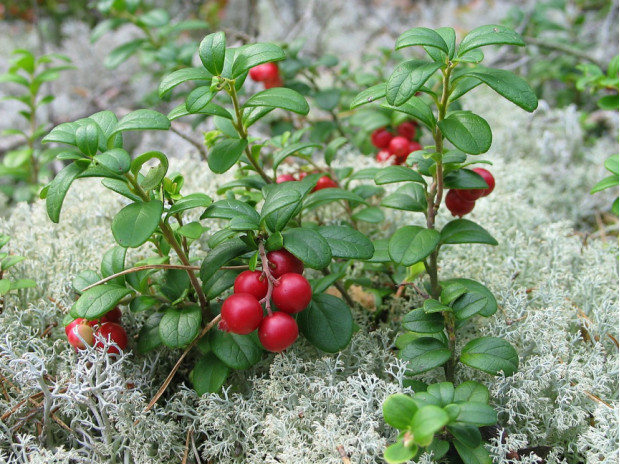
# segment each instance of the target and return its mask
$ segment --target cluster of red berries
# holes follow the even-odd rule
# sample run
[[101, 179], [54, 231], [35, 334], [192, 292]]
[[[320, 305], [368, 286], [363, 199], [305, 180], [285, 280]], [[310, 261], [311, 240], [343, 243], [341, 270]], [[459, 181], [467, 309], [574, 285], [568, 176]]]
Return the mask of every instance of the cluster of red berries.
[[450, 189], [445, 198], [445, 202], [446, 206], [453, 216], [457, 216], [461, 217], [471, 212], [474, 208], [476, 199], [489, 195], [493, 190], [495, 186], [495, 179], [489, 171], [483, 168], [476, 168], [472, 170], [480, 175], [484, 179], [488, 186], [488, 189]]
[[65, 332], [69, 343], [77, 350], [84, 350], [88, 346], [95, 346], [96, 348], [103, 349], [105, 344], [104, 341], [111, 342], [108, 346], [108, 354], [120, 354], [120, 350], [126, 349], [128, 341], [128, 337], [126, 331], [119, 322], [123, 313], [118, 306], [96, 320], [87, 320], [82, 318], [78, 318], [74, 320], [65, 327]]
[[[338, 184], [330, 177], [325, 175], [318, 179], [316, 186], [313, 188], [312, 192], [328, 188], [337, 188]], [[299, 178], [295, 178], [295, 176], [291, 174], [284, 174], [278, 175], [276, 179], [276, 183], [282, 183], [284, 182], [301, 180], [309, 174], [305, 171], [299, 172]]]
[[265, 89], [276, 87], [282, 87], [284, 84], [280, 76], [278, 65], [273, 62], [268, 62], [256, 66], [250, 69], [249, 75], [252, 80], [256, 82], [263, 82]]
[[415, 140], [417, 132], [417, 124], [413, 121], [404, 121], [396, 127], [396, 135], [385, 128], [379, 128], [372, 132], [371, 137], [371, 143], [380, 150], [376, 155], [376, 160], [380, 162], [385, 162], [391, 160], [392, 164], [404, 164], [409, 154], [415, 151], [422, 149], [422, 146]]
[[[297, 338], [299, 333], [297, 323], [291, 315], [303, 311], [310, 303], [312, 296], [312, 287], [302, 274], [304, 269], [303, 263], [285, 249], [268, 252], [266, 256], [269, 266], [269, 271], [243, 271], [234, 281], [234, 293], [225, 300], [221, 309], [221, 320], [218, 326], [220, 330], [245, 335], [258, 329], [258, 338], [265, 349], [272, 352], [280, 352], [291, 346]], [[262, 304], [270, 299], [279, 311], [271, 312], [269, 305], [268, 314], [264, 315]]]

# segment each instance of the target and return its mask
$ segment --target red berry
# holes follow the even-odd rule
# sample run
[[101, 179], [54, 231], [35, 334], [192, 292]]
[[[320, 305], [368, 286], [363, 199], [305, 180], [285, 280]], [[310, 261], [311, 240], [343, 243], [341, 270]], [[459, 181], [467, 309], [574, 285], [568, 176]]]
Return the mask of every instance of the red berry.
[[492, 174], [487, 170], [483, 168], [474, 168], [473, 171], [482, 176], [485, 181], [489, 187], [488, 189], [484, 189], [483, 192], [484, 192], [482, 196], [487, 196], [494, 190], [495, 184], [495, 180]]
[[293, 175], [289, 174], [282, 174], [277, 176], [276, 181], [277, 184], [290, 181], [296, 181], [295, 177]]
[[416, 125], [410, 121], [406, 121], [402, 123], [397, 127], [397, 134], [406, 138], [409, 140], [413, 140], [416, 134]]
[[300, 171], [298, 175], [298, 177], [300, 181], [306, 177], [306, 176], [310, 174], [309, 172], [305, 171]]
[[101, 322], [119, 322], [122, 316], [122, 312], [121, 309], [117, 306], [116, 305], [113, 309], [108, 312], [101, 318]]
[[484, 192], [484, 189], [454, 189], [458, 196], [464, 200], [469, 201], [474, 201], [483, 196]]
[[247, 293], [235, 293], [227, 298], [224, 302], [221, 309], [221, 314], [222, 322], [220, 326], [221, 329], [242, 335], [250, 333], [257, 329], [263, 319], [263, 310], [258, 300], [254, 295]]
[[327, 188], [337, 188], [338, 184], [332, 179], [328, 176], [322, 176], [322, 177], [318, 179], [316, 186], [312, 190], [313, 192]]
[[250, 78], [255, 81], [259, 82], [263, 82], [269, 80], [273, 80], [279, 77], [279, 72], [278, 65], [273, 62], [268, 62], [256, 66], [250, 69], [249, 74]]
[[298, 327], [295, 319], [288, 314], [281, 312], [275, 312], [265, 317], [260, 326], [258, 332], [258, 336], [261, 343], [266, 350], [273, 352], [280, 352], [288, 348], [294, 343], [298, 336]]
[[312, 289], [308, 281], [302, 275], [294, 273], [288, 273], [281, 276], [277, 284], [273, 287], [272, 298], [273, 302], [279, 310], [291, 314], [302, 311], [307, 307], [311, 300], [312, 296]]
[[270, 271], [273, 277], [278, 278], [284, 274], [289, 273], [293, 273], [302, 274], [304, 269], [303, 263], [297, 258], [285, 249], [272, 251], [267, 253], [267, 258], [270, 264]]
[[388, 131], [384, 128], [379, 128], [372, 132], [371, 137], [371, 142], [375, 147], [380, 149], [387, 148], [394, 135]]
[[475, 203], [474, 201], [468, 201], [460, 197], [458, 193], [453, 189], [448, 192], [446, 196], [445, 201], [446, 206], [453, 216], [457, 216], [461, 217], [469, 213], [474, 209]]
[[246, 270], [238, 275], [234, 282], [234, 293], [247, 293], [253, 295], [259, 301], [265, 297], [268, 291], [268, 281], [261, 271], [256, 271]]
[[423, 148], [421, 144], [416, 141], [411, 141], [409, 145], [409, 151], [410, 153], [415, 151], [422, 150]]
[[283, 87], [284, 83], [280, 77], [279, 76], [273, 79], [266, 79], [264, 82], [264, 89], [268, 89], [276, 87]]
[[390, 142], [388, 148], [388, 153], [395, 155], [397, 159], [406, 158], [410, 152], [409, 148], [411, 141], [401, 136], [395, 136]]
[[379, 162], [386, 162], [391, 160], [391, 159], [395, 160], [395, 158], [386, 150], [380, 150], [376, 155], [376, 160]]
[[127, 346], [128, 340], [127, 334], [124, 328], [120, 324], [113, 322], [105, 322], [99, 327], [95, 333], [97, 339], [94, 346], [101, 349], [105, 346], [103, 340], [114, 343], [116, 345], [108, 345], [108, 354], [120, 354], [120, 350], [125, 350]]
[[92, 327], [88, 323], [88, 321], [82, 318], [77, 318], [66, 326], [65, 329], [68, 341], [76, 350], [81, 350], [86, 349], [87, 346], [92, 346], [94, 342], [94, 335]]

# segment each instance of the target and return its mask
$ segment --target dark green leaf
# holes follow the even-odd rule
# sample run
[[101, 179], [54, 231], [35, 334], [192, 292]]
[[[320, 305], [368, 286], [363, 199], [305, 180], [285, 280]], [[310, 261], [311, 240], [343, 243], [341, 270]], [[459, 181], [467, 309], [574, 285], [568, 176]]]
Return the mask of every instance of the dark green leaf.
[[414, 264], [421, 261], [431, 254], [436, 248], [439, 242], [439, 232], [433, 229], [429, 229], [418, 226], [404, 226], [397, 230], [390, 239], [388, 251], [390, 256], [394, 262], [407, 266]]
[[[497, 310], [497, 303], [495, 298], [491, 292], [483, 285], [478, 282], [468, 279], [460, 278], [458, 279], [451, 279], [443, 283], [448, 284], [456, 283], [462, 285], [467, 289], [468, 293], [479, 294], [486, 298], [486, 304], [478, 313], [486, 318], [494, 314]], [[454, 306], [458, 308], [458, 299]]]
[[519, 34], [513, 30], [501, 25], [483, 25], [472, 30], [464, 37], [459, 46], [457, 56], [462, 56], [470, 50], [484, 46], [491, 45], [511, 45], [524, 46], [525, 44], [523, 40]]
[[330, 141], [325, 150], [324, 158], [327, 165], [331, 165], [332, 162], [339, 148], [348, 143], [348, 139], [344, 137], [338, 137]]
[[470, 448], [458, 440], [454, 440], [454, 446], [462, 460], [464, 464], [492, 464], [492, 460], [489, 455], [488, 451], [484, 447], [482, 443], [474, 449]]
[[440, 240], [440, 244], [483, 243], [481, 244], [497, 245], [498, 243], [485, 229], [472, 221], [465, 219], [456, 219], [446, 224], [441, 231]]
[[139, 109], [128, 114], [120, 120], [115, 128], [108, 137], [108, 141], [116, 134], [127, 131], [142, 130], [168, 130], [170, 127], [170, 122], [165, 115], [153, 110], [143, 109]]
[[[126, 248], [118, 246], [114, 246], [104, 253], [101, 264], [101, 275], [105, 278], [117, 273], [122, 272], [125, 268], [125, 262]], [[125, 280], [123, 276], [120, 276], [109, 282], [122, 286], [125, 284]]]
[[444, 305], [438, 301], [433, 299], [428, 299], [424, 301], [423, 307], [423, 311], [427, 314], [432, 314], [446, 311], [451, 312], [452, 308]]
[[130, 155], [124, 150], [120, 148], [114, 148], [94, 156], [94, 160], [99, 164], [105, 167], [114, 173], [120, 175], [127, 173], [130, 169], [131, 159]]
[[[232, 77], [235, 78], [248, 71], [252, 68], [256, 66], [264, 63], [282, 60], [286, 58], [284, 51], [278, 46], [272, 43], [255, 43], [242, 46], [237, 51], [232, 67]], [[269, 105], [260, 105], [264, 107]]]
[[74, 290], [78, 293], [82, 293], [83, 289], [101, 280], [101, 276], [94, 271], [90, 270], [86, 270], [81, 272], [73, 279], [72, 286]]
[[468, 169], [460, 169], [447, 173], [444, 177], [444, 187], [450, 189], [487, 189], [489, 186], [480, 175], [473, 171]]
[[167, 213], [166, 217], [195, 208], [204, 207], [208, 207], [212, 202], [211, 198], [207, 195], [203, 193], [193, 193], [185, 196], [176, 201], [170, 208]]
[[105, 187], [119, 194], [128, 198], [134, 202], [138, 202], [142, 201], [141, 198], [130, 190], [128, 184], [125, 180], [121, 180], [113, 178], [104, 178], [101, 182]]
[[130, 303], [129, 307], [131, 312], [142, 312], [148, 310], [154, 309], [161, 304], [160, 300], [154, 297], [146, 295], [141, 295], [134, 298]]
[[488, 303], [486, 296], [479, 293], [468, 292], [461, 296], [454, 302], [452, 307], [457, 319], [462, 320], [468, 319], [481, 311]]
[[446, 282], [442, 283], [442, 289], [440, 298], [441, 304], [448, 305], [461, 296], [467, 292], [467, 287], [456, 282]]
[[340, 101], [341, 90], [336, 88], [330, 88], [315, 93], [314, 96], [315, 101], [318, 107], [326, 111], [331, 111], [335, 109]]
[[455, 402], [474, 402], [487, 404], [489, 400], [489, 392], [487, 387], [475, 381], [466, 381], [456, 387], [453, 400]]
[[138, 353], [144, 354], [163, 344], [159, 335], [159, 325], [164, 313], [160, 312], [156, 312], [148, 316], [139, 333], [137, 348]]
[[228, 376], [229, 372], [229, 368], [210, 352], [208, 354], [200, 358], [193, 368], [191, 376], [192, 383], [198, 395], [200, 396], [206, 393], [216, 393], [220, 391]]
[[405, 166], [389, 166], [380, 169], [375, 175], [374, 180], [377, 185], [381, 185], [399, 182], [417, 182], [425, 184], [424, 179], [414, 170]]
[[122, 286], [111, 284], [97, 286], [85, 291], [78, 299], [72, 311], [76, 316], [91, 320], [96, 319], [108, 312], [116, 306], [122, 298], [132, 293], [128, 288]]
[[353, 100], [350, 105], [350, 109], [354, 109], [365, 104], [373, 102], [377, 100], [386, 96], [386, 84], [382, 83], [373, 86], [359, 93]]
[[482, 84], [482, 81], [476, 78], [470, 77], [460, 77], [455, 83], [452, 91], [449, 98], [449, 101], [452, 102], [457, 100], [468, 92]]
[[127, 248], [134, 248], [139, 246], [146, 242], [157, 228], [159, 224], [163, 210], [163, 203], [158, 200], [153, 200], [148, 202], [133, 203], [126, 206], [117, 213], [112, 222], [111, 228], [115, 239], [120, 246]]
[[385, 215], [381, 208], [373, 206], [368, 207], [356, 210], [352, 216], [353, 220], [366, 222], [374, 224], [378, 224], [382, 223], [385, 219]]
[[195, 80], [200, 80], [211, 81], [212, 77], [212, 74], [201, 68], [184, 68], [173, 72], [164, 77], [160, 83], [158, 91], [161, 98], [168, 92], [179, 85], [185, 82]]
[[169, 300], [174, 302], [186, 294], [190, 285], [190, 280], [187, 271], [178, 269], [168, 269], [164, 271], [164, 279], [160, 288], [161, 291]]
[[248, 99], [243, 107], [262, 107], [279, 108], [297, 113], [303, 115], [309, 114], [309, 105], [303, 96], [294, 90], [283, 87], [278, 87], [269, 89], [259, 92]]
[[309, 195], [304, 202], [303, 207], [304, 210], [310, 210], [325, 204], [336, 201], [344, 200], [364, 204], [367, 202], [362, 197], [351, 191], [339, 188], [324, 188], [326, 189], [321, 189]]
[[479, 446], [482, 442], [482, 437], [478, 427], [474, 426], [466, 425], [449, 425], [448, 429], [455, 439], [470, 448], [474, 449]]
[[247, 145], [247, 139], [225, 139], [217, 141], [209, 153], [208, 160], [209, 167], [215, 174], [221, 174], [229, 170], [239, 159], [243, 153]]
[[185, 104], [187, 112], [191, 114], [198, 113], [202, 112], [210, 103], [213, 98], [214, 98], [215, 94], [210, 88], [210, 86], [200, 86], [191, 91], [187, 97], [186, 96]]
[[404, 430], [409, 428], [412, 419], [418, 408], [413, 399], [407, 395], [398, 393], [391, 395], [383, 402], [382, 406], [383, 416], [386, 423], [400, 430]]
[[202, 320], [202, 315], [200, 307], [195, 305], [179, 308], [170, 308], [166, 310], [159, 324], [159, 335], [162, 342], [167, 346], [171, 348], [183, 348], [193, 341], [200, 331], [200, 327]]
[[242, 370], [247, 369], [258, 362], [262, 356], [263, 350], [255, 336], [255, 334], [241, 335], [225, 332], [218, 330], [212, 330], [210, 339], [212, 351], [225, 365], [232, 369]]
[[79, 150], [86, 155], [90, 157], [94, 156], [97, 152], [99, 145], [99, 134], [101, 130], [95, 123], [90, 123], [78, 127], [75, 132], [76, 144]]
[[433, 30], [423, 27], [414, 27], [400, 35], [396, 42], [395, 49], [397, 50], [405, 47], [416, 46], [418, 45], [431, 47], [439, 49], [447, 55], [449, 51], [448, 47], [442, 36]]
[[396, 189], [393, 193], [386, 196], [381, 203], [381, 206], [402, 210], [417, 212], [422, 212], [426, 210], [427, 206], [427, 202], [424, 187], [416, 183], [408, 183]]
[[352, 336], [353, 328], [353, 319], [349, 307], [340, 299], [332, 295], [324, 294], [315, 294], [310, 304], [304, 311], [299, 313], [297, 320], [300, 330], [307, 339], [315, 346], [321, 350], [330, 353], [335, 353], [347, 346]]
[[205, 69], [211, 74], [215, 76], [221, 75], [223, 70], [226, 52], [226, 40], [224, 32], [219, 31], [208, 35], [201, 41], [198, 51], [200, 59]]
[[374, 253], [374, 248], [372, 243], [365, 235], [349, 226], [324, 226], [318, 228], [319, 234], [326, 239], [330, 248], [332, 257], [339, 258], [343, 258], [358, 259], [362, 260], [371, 258]]
[[453, 384], [450, 382], [442, 382], [438, 383], [432, 384], [427, 387], [427, 393], [428, 393], [436, 397], [439, 401], [441, 406], [445, 406], [453, 402], [454, 392], [455, 390]]
[[443, 317], [439, 314], [426, 314], [422, 308], [418, 308], [408, 313], [403, 319], [402, 324], [404, 328], [413, 332], [422, 333], [436, 333], [444, 331], [444, 324]]
[[214, 248], [210, 250], [201, 265], [200, 276], [201, 280], [205, 282], [214, 275], [216, 271], [233, 259], [243, 254], [248, 251], [247, 245], [240, 238], [234, 238], [234, 239], [223, 241]]
[[288, 184], [293, 184], [290, 182], [277, 184], [266, 197], [265, 201], [261, 210], [261, 216], [260, 221], [266, 223], [270, 230], [274, 231], [280, 231], [284, 229], [288, 223], [301, 209], [301, 196], [298, 191]]
[[188, 111], [185, 103], [182, 103], [176, 107], [168, 113], [167, 118], [172, 121], [181, 117], [190, 115], [191, 114], [203, 114], [221, 117], [229, 119], [232, 119], [232, 115], [224, 108], [219, 105], [212, 103], [210, 103], [203, 107], [198, 111], [191, 113]]
[[526, 111], [531, 112], [537, 108], [538, 104], [538, 99], [534, 91], [525, 80], [506, 70], [491, 68], [476, 67], [463, 75], [477, 78], [483, 82], [499, 94]]
[[440, 341], [434, 338], [428, 337], [422, 337], [411, 341], [401, 352], [401, 358], [410, 362], [408, 366], [411, 374], [413, 375], [421, 373], [442, 365], [450, 359], [451, 353], [449, 349]]
[[469, 366], [483, 371], [492, 375], [498, 375], [500, 371], [503, 371], [505, 376], [511, 376], [518, 368], [519, 362], [519, 358], [517, 353], [513, 346], [506, 340], [494, 337], [482, 337], [469, 341], [461, 351], [460, 361]]
[[490, 127], [486, 121], [482, 117], [470, 112], [458, 111], [452, 113], [446, 118], [438, 123], [443, 135], [457, 148], [467, 153], [475, 155], [486, 152], [490, 148], [492, 141], [492, 135]]
[[225, 291], [233, 287], [235, 280], [239, 273], [239, 270], [222, 269], [217, 271], [214, 275], [207, 280], [203, 282], [203, 287], [207, 300], [211, 300], [220, 296]]
[[402, 63], [397, 66], [390, 76], [386, 85], [386, 97], [387, 101], [390, 105], [399, 106], [406, 102], [417, 93], [424, 84], [440, 67], [444, 66], [444, 63], [428, 62], [417, 60], [410, 60]]
[[77, 129], [80, 125], [75, 122], [69, 122], [60, 124], [52, 129], [42, 140], [43, 143], [54, 142], [63, 143], [71, 145], [76, 145], [76, 140], [75, 133]]
[[60, 171], [48, 186], [46, 201], [46, 207], [49, 218], [55, 223], [59, 223], [59, 216], [65, 196], [72, 183], [86, 168], [73, 162]]
[[221, 200], [214, 203], [208, 207], [202, 215], [200, 219], [211, 218], [231, 219], [237, 215], [254, 216], [259, 218], [258, 213], [248, 204], [239, 200], [229, 199], [231, 200]]
[[327, 241], [320, 233], [313, 229], [301, 227], [286, 230], [282, 233], [284, 242], [284, 247], [290, 252], [304, 263], [308, 267], [315, 269], [324, 269], [330, 264], [332, 257], [330, 245]]

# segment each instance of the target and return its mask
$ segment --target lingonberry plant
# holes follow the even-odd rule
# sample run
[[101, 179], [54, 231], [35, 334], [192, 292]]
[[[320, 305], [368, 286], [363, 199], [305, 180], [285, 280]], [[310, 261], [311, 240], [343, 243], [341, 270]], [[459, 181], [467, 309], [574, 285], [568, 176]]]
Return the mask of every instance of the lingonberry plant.
[[[295, 342], [299, 333], [321, 350], [334, 353], [348, 344], [353, 332], [353, 318], [345, 301], [324, 291], [333, 284], [345, 293], [340, 282], [351, 259], [368, 259], [375, 253], [371, 240], [350, 225], [313, 223], [305, 213], [327, 203], [352, 201], [365, 205], [362, 197], [331, 183], [317, 190], [323, 172], [308, 173], [300, 181], [276, 183], [278, 166], [292, 155], [313, 163], [311, 150], [322, 145], [300, 141], [294, 135], [280, 138], [276, 151], [265, 154], [266, 143], [248, 134], [254, 123], [276, 109], [306, 115], [310, 109], [304, 97], [290, 88], [274, 87], [248, 96], [243, 85], [251, 68], [284, 59], [284, 50], [272, 43], [256, 43], [234, 48], [227, 47], [224, 32], [206, 35], [198, 49], [202, 67], [179, 69], [163, 79], [158, 91], [162, 97], [184, 83], [194, 82], [195, 86], [167, 116], [152, 110], [137, 110], [118, 120], [111, 111], [103, 111], [86, 118], [56, 126], [44, 140], [70, 145], [60, 158], [71, 161], [40, 194], [45, 198], [49, 218], [58, 223], [63, 201], [73, 181], [79, 178], [100, 177], [104, 186], [129, 201], [115, 216], [110, 226], [117, 245], [104, 253], [100, 273], [85, 270], [72, 283], [79, 296], [64, 324], [78, 318], [96, 321], [117, 305], [128, 305], [132, 312], [147, 311], [151, 313], [139, 334], [136, 348], [141, 354], [161, 345], [185, 349], [179, 363], [206, 333], [208, 343], [200, 343], [191, 377], [197, 392], [219, 391], [230, 369], [246, 369], [260, 360], [264, 351], [282, 351]], [[207, 136], [209, 149], [206, 166], [215, 174], [223, 174], [238, 165], [237, 179], [219, 189], [226, 197], [215, 201], [203, 192], [182, 193], [183, 176], [168, 172], [168, 159], [164, 153], [153, 151], [133, 156], [123, 148], [123, 132], [135, 130], [168, 130], [171, 120], [190, 115], [213, 117], [218, 130]], [[149, 242], [155, 255], [129, 266], [125, 261], [127, 249], [141, 246]], [[308, 280], [301, 274], [312, 268], [324, 274]], [[196, 253], [198, 240], [210, 248], [206, 256]], [[327, 146], [324, 155], [328, 166], [335, 154], [334, 148]], [[211, 233], [191, 212], [202, 209], [200, 220], [208, 220]], [[232, 287], [236, 289], [231, 296], [222, 295]], [[121, 350], [126, 344], [114, 338]]]
[[4, 97], [18, 102], [25, 107], [19, 113], [27, 123], [27, 129], [8, 129], [3, 131], [3, 135], [17, 135], [21, 140], [21, 144], [6, 153], [0, 165], [0, 179], [8, 180], [7, 184], [0, 184], [0, 190], [15, 201], [29, 201], [36, 197], [42, 179], [48, 178], [50, 174], [49, 165], [59, 152], [54, 149], [41, 149], [40, 140], [49, 131], [49, 123], [41, 118], [41, 110], [55, 99], [53, 95], [41, 95], [45, 84], [58, 79], [63, 71], [74, 69], [69, 58], [61, 54], [48, 54], [37, 57], [27, 49], [14, 50], [8, 72], [0, 75], [0, 83], [12, 83], [24, 88], [21, 94]]
[[2, 312], [4, 305], [4, 301], [5, 295], [11, 291], [15, 291], [26, 288], [31, 288], [36, 285], [34, 281], [30, 279], [21, 279], [13, 280], [8, 278], [7, 274], [8, 270], [26, 258], [22, 256], [13, 255], [6, 251], [2, 251], [2, 248], [10, 241], [10, 237], [6, 235], [0, 235], [0, 312]]
[[389, 397], [382, 406], [386, 422], [400, 430], [398, 441], [386, 449], [385, 458], [390, 464], [411, 460], [425, 451], [433, 452], [433, 459], [440, 459], [453, 449], [465, 463], [491, 463], [478, 427], [496, 424], [497, 414], [488, 404], [489, 394], [485, 385], [471, 381], [456, 386], [456, 370], [463, 365], [494, 375], [512, 375], [518, 367], [518, 354], [507, 341], [496, 337], [471, 338], [458, 352], [465, 324], [476, 315], [490, 317], [497, 311], [497, 304], [493, 295], [483, 284], [467, 278], [439, 279], [439, 252], [443, 246], [476, 243], [496, 245], [496, 241], [484, 228], [472, 221], [459, 218], [442, 225], [437, 224], [438, 212], [445, 195], [446, 205], [454, 215], [461, 216], [471, 211], [477, 198], [494, 189], [494, 180], [486, 170], [478, 172], [465, 168], [476, 162], [474, 157], [490, 150], [492, 135], [488, 124], [480, 115], [450, 106], [481, 83], [527, 111], [537, 108], [537, 98], [527, 83], [509, 71], [482, 67], [479, 63], [485, 58], [480, 47], [499, 44], [524, 46], [524, 42], [516, 32], [502, 26], [488, 25], [473, 29], [457, 46], [455, 30], [448, 28], [431, 29], [418, 27], [406, 31], [397, 40], [396, 49], [423, 46], [429, 60], [411, 59], [398, 65], [387, 80], [360, 93], [351, 104], [352, 108], [384, 99], [383, 107], [406, 114], [428, 128], [435, 143], [409, 155], [406, 166], [389, 166], [376, 170], [375, 184], [403, 183], [383, 199], [382, 206], [425, 214], [426, 226], [406, 225], [396, 230], [390, 239], [375, 244], [377, 252], [373, 259], [416, 268], [423, 266], [427, 277], [422, 288], [406, 279], [401, 284], [411, 284], [424, 299], [423, 305], [404, 316], [403, 327], [408, 331], [400, 337], [401, 357], [409, 362], [410, 376], [443, 366], [446, 382], [429, 385], [415, 383], [416, 394], [412, 396], [401, 394]]

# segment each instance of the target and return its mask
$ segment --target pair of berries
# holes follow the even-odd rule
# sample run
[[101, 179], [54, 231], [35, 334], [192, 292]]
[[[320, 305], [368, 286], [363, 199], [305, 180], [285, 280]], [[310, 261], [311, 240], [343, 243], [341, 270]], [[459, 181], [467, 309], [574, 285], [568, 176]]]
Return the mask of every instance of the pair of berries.
[[483, 168], [476, 168], [472, 170], [480, 175], [484, 179], [488, 186], [488, 189], [451, 189], [447, 194], [445, 200], [446, 206], [453, 216], [457, 216], [461, 217], [471, 212], [474, 208], [476, 200], [482, 197], [487, 196], [492, 192], [495, 186], [495, 179], [489, 171]]
[[[329, 176], [326, 175], [319, 178], [316, 185], [312, 190], [313, 192], [327, 188], [337, 188], [338, 184]], [[291, 181], [298, 181], [292, 174], [282, 174], [277, 176], [276, 183], [281, 183]], [[299, 180], [303, 179], [308, 173], [302, 172], [299, 175]]]
[[249, 75], [252, 80], [256, 82], [263, 82], [265, 89], [276, 87], [282, 87], [284, 84], [280, 76], [278, 65], [273, 62], [268, 62], [256, 66], [250, 69]]
[[421, 150], [422, 146], [418, 142], [414, 140], [416, 133], [416, 124], [411, 121], [406, 121], [397, 126], [396, 131], [397, 135], [393, 134], [385, 128], [379, 128], [372, 132], [371, 137], [371, 143], [380, 150], [376, 156], [377, 161], [384, 162], [392, 160], [392, 164], [404, 164], [409, 154], [414, 151]]
[[272, 289], [271, 298], [273, 302], [279, 310], [265, 316], [261, 303], [267, 296], [269, 291], [269, 281], [264, 272], [247, 270], [238, 275], [234, 284], [234, 293], [225, 300], [221, 309], [221, 321], [219, 325], [219, 329], [239, 334], [249, 334], [258, 328], [258, 336], [261, 343], [266, 350], [273, 352], [280, 352], [291, 346], [298, 337], [298, 327], [296, 321], [291, 315], [304, 310], [310, 302], [312, 297], [312, 290], [308, 281], [301, 275], [304, 269], [303, 263], [285, 249], [267, 253], [267, 257], [270, 267], [269, 271], [273, 277], [277, 279]]
[[120, 308], [116, 307], [98, 319], [90, 321], [82, 318], [78, 318], [74, 320], [65, 327], [65, 332], [69, 343], [77, 350], [84, 350], [88, 346], [94, 346], [99, 349], [103, 349], [105, 345], [104, 341], [108, 341], [108, 354], [120, 354], [120, 350], [126, 349], [128, 341], [128, 337], [126, 331], [119, 323], [122, 314]]

